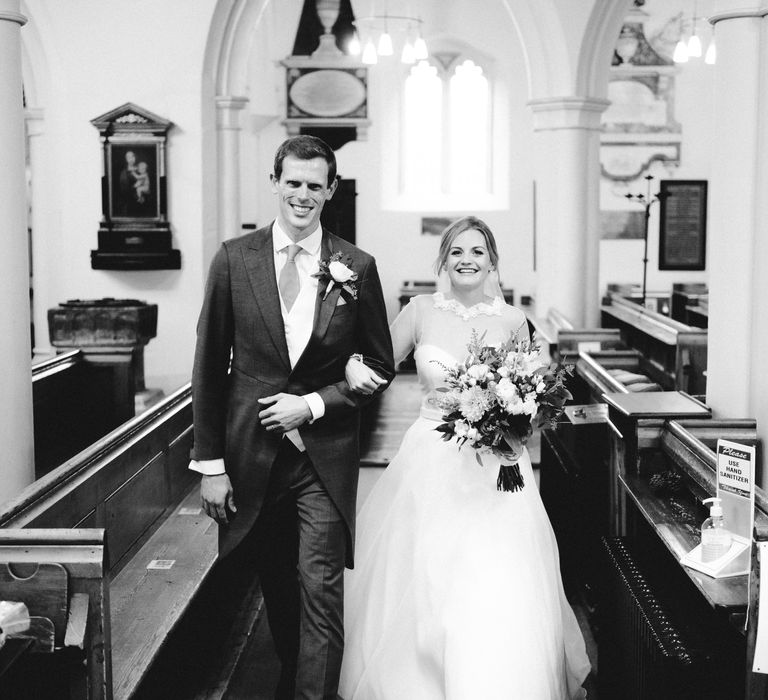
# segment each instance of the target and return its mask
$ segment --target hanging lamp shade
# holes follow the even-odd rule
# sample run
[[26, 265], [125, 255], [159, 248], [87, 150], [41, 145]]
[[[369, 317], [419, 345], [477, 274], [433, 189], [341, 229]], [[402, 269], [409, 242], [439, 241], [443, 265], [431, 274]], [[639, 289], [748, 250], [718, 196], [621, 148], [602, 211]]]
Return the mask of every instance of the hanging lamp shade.
[[684, 63], [688, 61], [688, 51], [686, 43], [682, 39], [678, 41], [673, 54], [673, 61], [676, 63]]

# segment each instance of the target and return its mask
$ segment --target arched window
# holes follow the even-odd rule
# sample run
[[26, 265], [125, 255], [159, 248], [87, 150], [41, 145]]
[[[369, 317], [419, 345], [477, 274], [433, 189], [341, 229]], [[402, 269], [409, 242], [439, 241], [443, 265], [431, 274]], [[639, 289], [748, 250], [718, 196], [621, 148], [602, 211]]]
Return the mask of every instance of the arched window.
[[493, 194], [492, 159], [491, 85], [482, 65], [457, 52], [434, 53], [430, 62], [423, 61], [412, 67], [406, 78], [404, 87], [401, 138], [401, 198], [404, 202], [418, 201], [421, 207], [461, 209], [488, 205], [488, 197]]

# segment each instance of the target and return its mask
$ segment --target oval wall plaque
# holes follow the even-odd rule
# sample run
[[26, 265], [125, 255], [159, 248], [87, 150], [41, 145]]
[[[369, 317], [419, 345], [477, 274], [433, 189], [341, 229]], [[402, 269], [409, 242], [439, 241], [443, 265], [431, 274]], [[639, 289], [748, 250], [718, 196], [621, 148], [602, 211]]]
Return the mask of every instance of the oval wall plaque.
[[363, 82], [350, 73], [338, 70], [328, 69], [323, 69], [307, 73], [298, 78], [290, 87], [289, 96], [294, 105], [306, 113], [318, 117], [327, 117], [342, 116], [350, 113], [359, 108], [365, 102], [366, 92]]

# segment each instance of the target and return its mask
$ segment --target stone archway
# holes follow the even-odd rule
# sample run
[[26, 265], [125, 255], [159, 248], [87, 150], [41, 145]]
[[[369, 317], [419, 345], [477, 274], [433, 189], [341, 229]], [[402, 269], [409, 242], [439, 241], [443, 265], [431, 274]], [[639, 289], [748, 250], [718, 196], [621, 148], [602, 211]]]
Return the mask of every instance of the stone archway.
[[204, 57], [202, 95], [203, 142], [202, 149], [204, 162], [217, 163], [217, 168], [203, 170], [203, 269], [206, 269], [221, 241], [240, 228], [240, 183], [239, 160], [240, 114], [249, 101], [246, 79], [248, 74], [247, 63], [254, 31], [272, 0], [219, 0], [213, 15]]
[[[562, 262], [543, 260], [537, 274], [547, 304], [560, 305], [577, 321], [594, 320], [598, 298], [599, 142], [600, 114], [605, 107], [610, 58], [623, 18], [632, 0], [592, 0], [586, 7], [574, 10], [572, 0], [542, 0], [534, 5], [527, 0], [499, 0], [523, 48], [529, 96], [542, 153], [553, 153], [568, 161], [560, 171], [541, 166], [536, 175], [542, 197], [541, 208], [554, 214], [540, 217], [542, 247], [559, 251], [563, 242], [581, 264], [564, 276], [569, 282], [563, 286]], [[205, 56], [203, 90], [203, 154], [205, 161], [218, 163], [214, 173], [205, 173], [204, 194], [203, 261], [210, 261], [221, 239], [236, 234], [240, 225], [240, 117], [249, 100], [249, 62], [255, 30], [263, 20], [272, 0], [220, 0], [213, 15]]]

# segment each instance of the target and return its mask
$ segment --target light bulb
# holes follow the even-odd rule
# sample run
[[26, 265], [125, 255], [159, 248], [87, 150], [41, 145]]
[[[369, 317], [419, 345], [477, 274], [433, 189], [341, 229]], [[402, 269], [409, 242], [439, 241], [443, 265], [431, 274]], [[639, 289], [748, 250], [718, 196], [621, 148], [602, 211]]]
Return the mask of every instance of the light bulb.
[[428, 58], [428, 52], [426, 42], [420, 35], [414, 43], [414, 57], [418, 60], [423, 60]]
[[684, 63], [688, 61], [688, 52], [687, 47], [685, 42], [681, 39], [677, 44], [674, 51], [673, 56], [673, 61], [676, 63]]
[[391, 37], [386, 31], [380, 36], [378, 44], [377, 51], [380, 56], [389, 56], [393, 55], [393, 47]]
[[712, 65], [716, 63], [716, 47], [714, 37], [710, 42], [710, 43], [706, 52], [704, 60], [706, 64]]
[[361, 50], [361, 45], [358, 37], [355, 32], [348, 43], [347, 48], [349, 54], [355, 56], [360, 54]]
[[702, 49], [701, 42], [698, 36], [694, 32], [689, 39], [687, 45], [687, 52], [689, 57], [700, 57], [702, 54]]
[[405, 64], [413, 64], [416, 60], [414, 48], [410, 41], [406, 41], [406, 43], [404, 44], [401, 56], [401, 62]]
[[371, 39], [369, 39], [364, 47], [361, 59], [364, 64], [373, 65], [377, 63], [378, 59], [375, 47]]

